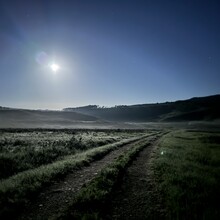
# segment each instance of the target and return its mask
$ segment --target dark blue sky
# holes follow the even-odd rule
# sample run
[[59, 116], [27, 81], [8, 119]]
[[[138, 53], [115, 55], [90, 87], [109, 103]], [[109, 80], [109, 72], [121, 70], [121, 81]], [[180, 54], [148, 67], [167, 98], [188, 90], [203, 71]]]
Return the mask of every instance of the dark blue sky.
[[[115, 105], [170, 101], [220, 93], [220, 2], [212, 0], [205, 1], [201, 0], [151, 0], [78, 0], [66, 1], [32, 0], [20, 1], [0, 0], [0, 105], [5, 106], [29, 108], [44, 108], [59, 109], [64, 107], [94, 104], [109, 106]], [[48, 65], [51, 61], [57, 63], [61, 68], [54, 74]]]

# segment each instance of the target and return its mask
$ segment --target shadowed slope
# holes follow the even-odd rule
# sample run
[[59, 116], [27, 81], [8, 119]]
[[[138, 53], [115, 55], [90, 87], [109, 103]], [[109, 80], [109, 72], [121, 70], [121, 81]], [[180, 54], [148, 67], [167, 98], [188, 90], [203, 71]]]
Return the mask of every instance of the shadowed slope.
[[101, 118], [101, 119], [113, 121], [139, 122], [147, 122], [170, 121], [182, 121], [205, 120], [211, 120], [220, 119], [220, 95], [211, 96], [198, 98], [194, 98], [186, 100], [181, 101], [171, 102], [152, 104], [145, 104], [126, 106], [117, 106], [110, 108], [99, 108], [98, 106], [94, 105], [87, 106], [75, 108], [67, 108], [63, 110], [68, 111], [81, 113]]

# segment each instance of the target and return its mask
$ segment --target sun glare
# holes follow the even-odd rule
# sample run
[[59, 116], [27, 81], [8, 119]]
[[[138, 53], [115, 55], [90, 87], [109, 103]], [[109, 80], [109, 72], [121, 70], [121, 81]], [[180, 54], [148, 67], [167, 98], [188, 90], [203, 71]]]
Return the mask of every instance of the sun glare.
[[53, 62], [50, 66], [51, 70], [55, 73], [60, 69], [59, 65], [58, 65], [54, 63]]

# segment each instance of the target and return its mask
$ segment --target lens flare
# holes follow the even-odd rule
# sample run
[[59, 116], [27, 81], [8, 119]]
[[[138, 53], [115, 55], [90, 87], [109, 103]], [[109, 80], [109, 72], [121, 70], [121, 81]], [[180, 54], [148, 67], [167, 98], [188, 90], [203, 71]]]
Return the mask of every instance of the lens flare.
[[41, 51], [37, 53], [35, 57], [36, 62], [42, 66], [44, 66], [48, 65], [49, 60], [49, 56], [43, 51]]

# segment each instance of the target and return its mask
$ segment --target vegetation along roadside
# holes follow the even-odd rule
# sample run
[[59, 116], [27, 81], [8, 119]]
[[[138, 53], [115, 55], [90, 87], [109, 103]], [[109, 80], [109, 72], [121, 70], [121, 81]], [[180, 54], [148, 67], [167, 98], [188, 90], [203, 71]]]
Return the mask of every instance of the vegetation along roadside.
[[220, 134], [216, 132], [205, 132], [181, 130], [169, 133], [161, 139], [160, 143], [157, 149], [157, 152], [153, 158], [154, 162], [152, 164], [157, 185], [164, 200], [164, 203], [166, 207], [168, 219], [219, 219], [220, 213], [220, 204], [219, 206], [220, 191]]

